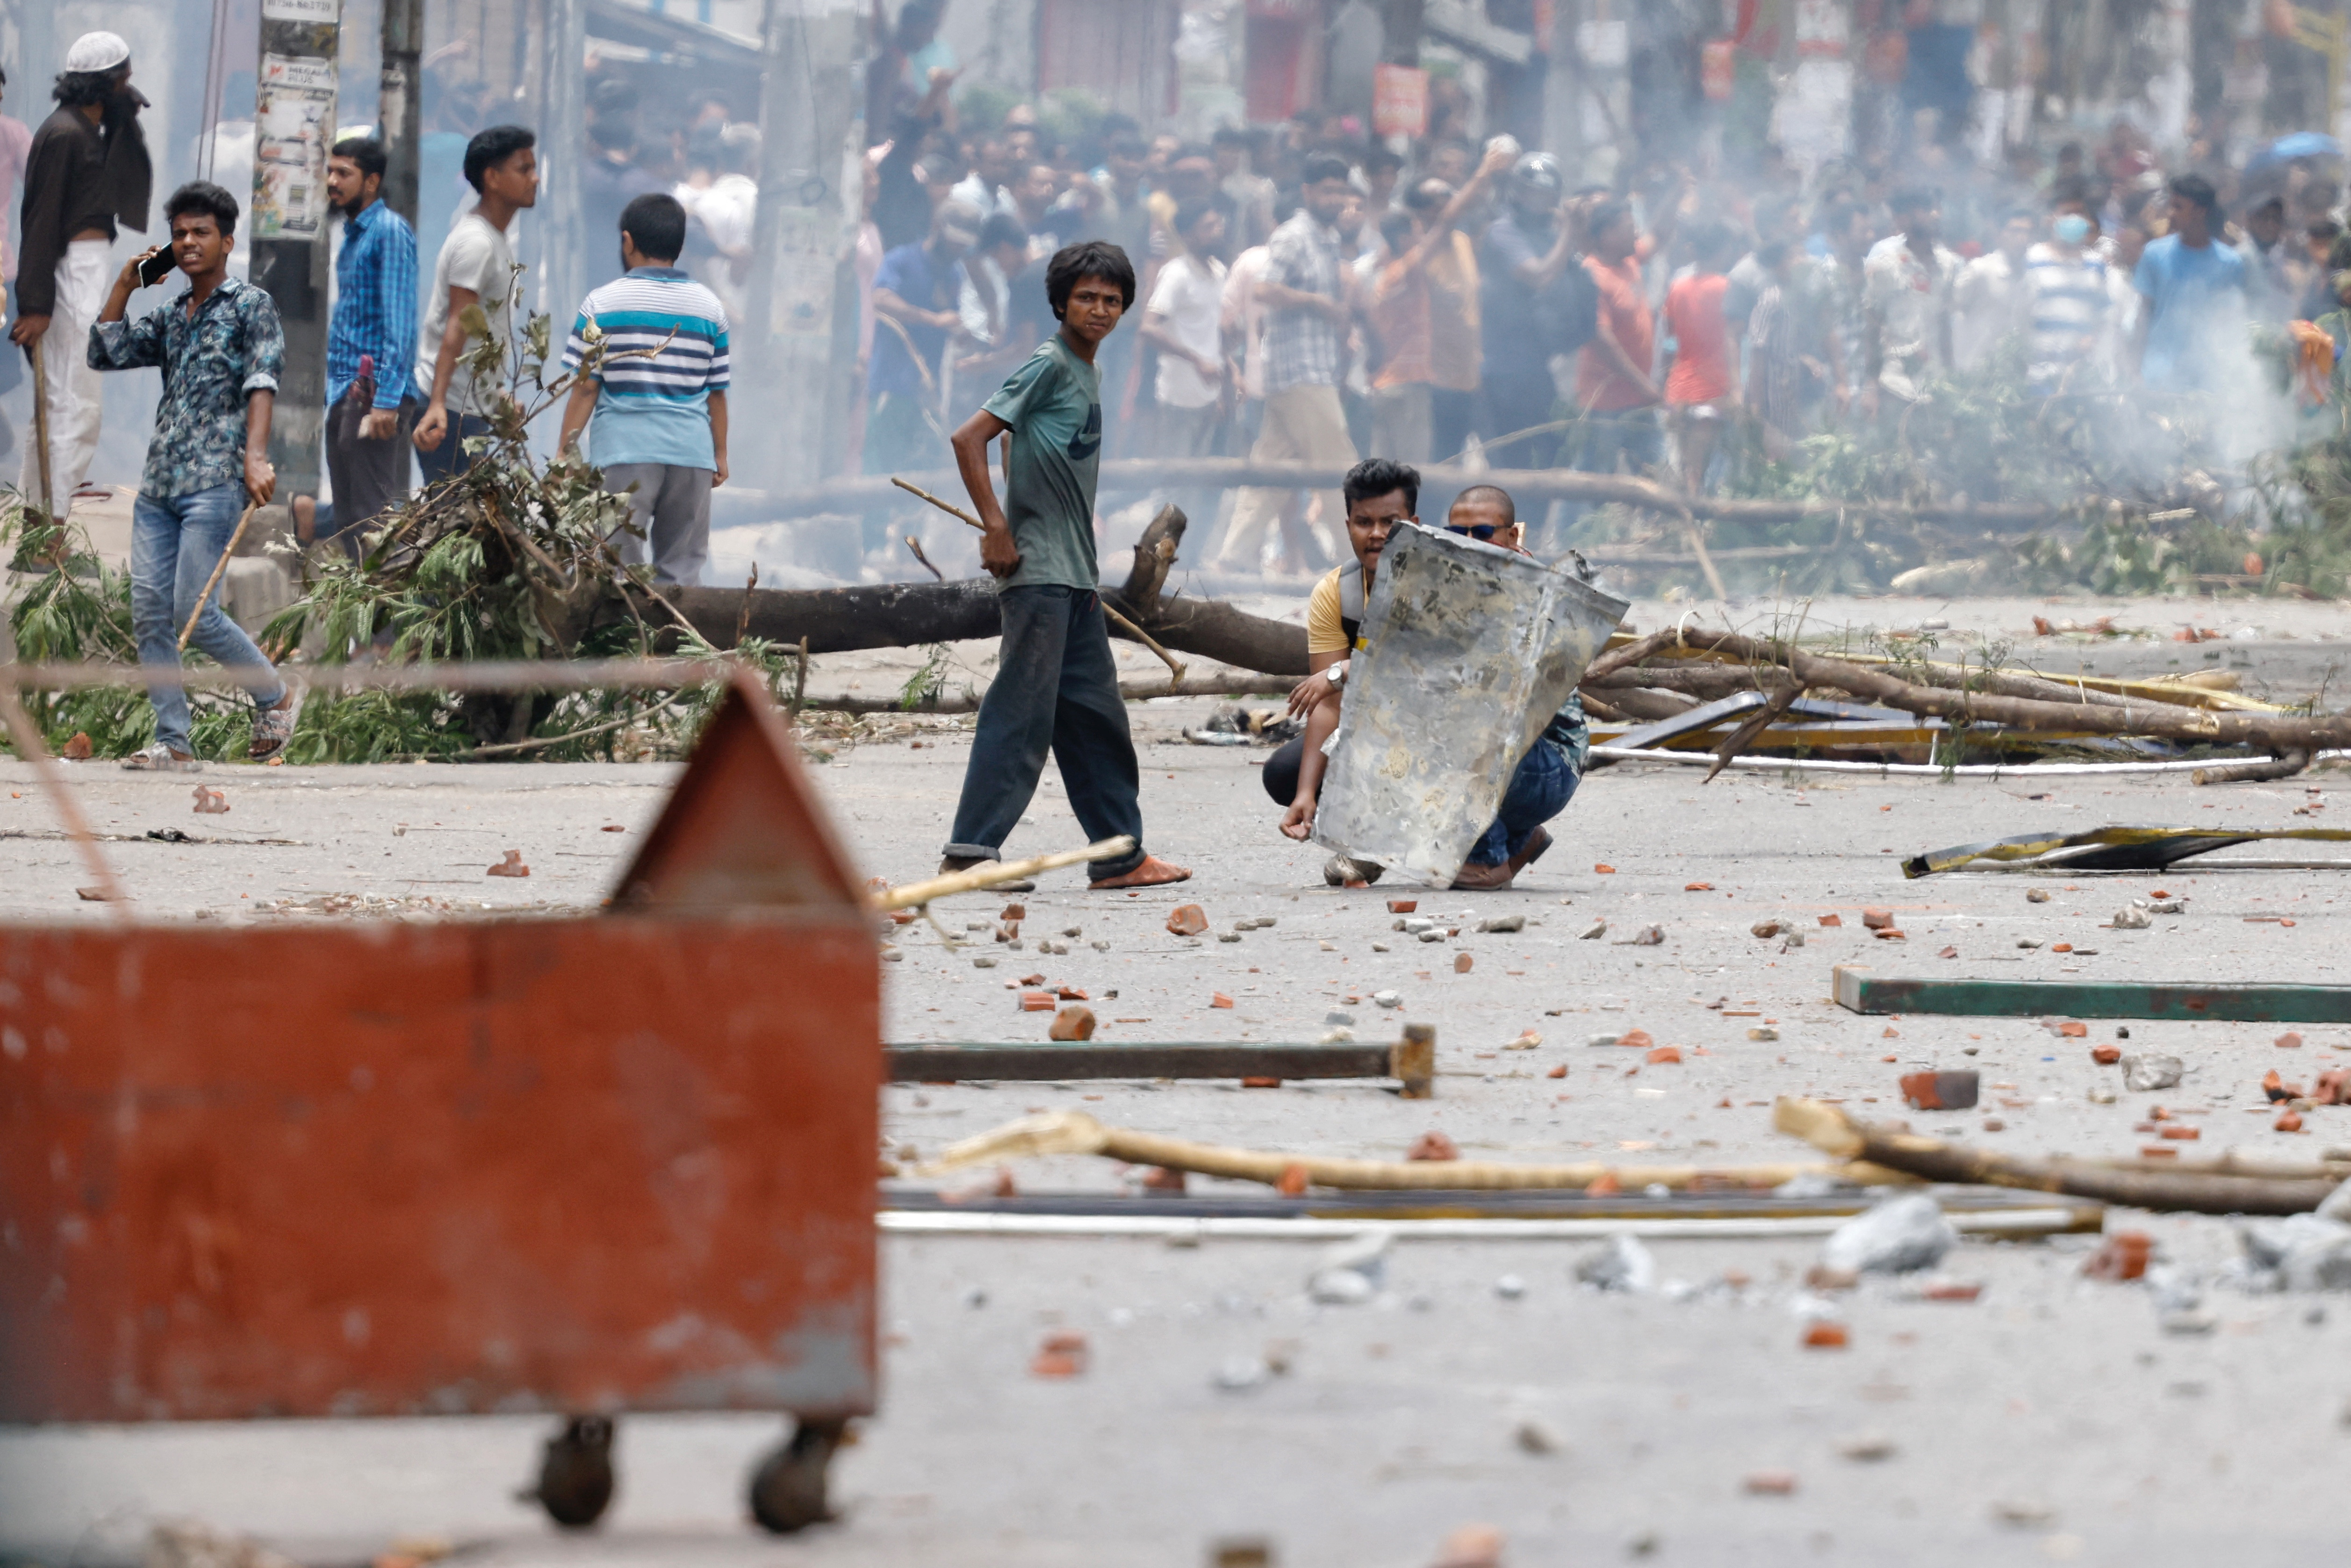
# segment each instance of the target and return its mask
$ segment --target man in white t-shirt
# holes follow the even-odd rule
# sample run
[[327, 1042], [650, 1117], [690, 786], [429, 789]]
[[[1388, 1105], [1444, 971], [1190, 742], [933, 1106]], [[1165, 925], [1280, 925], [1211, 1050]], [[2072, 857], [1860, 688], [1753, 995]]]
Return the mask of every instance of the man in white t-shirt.
[[1228, 270], [1220, 257], [1226, 227], [1223, 214], [1214, 206], [1203, 204], [1180, 210], [1175, 222], [1185, 252], [1162, 266], [1141, 327], [1143, 339], [1159, 350], [1155, 389], [1161, 456], [1186, 459], [1208, 455], [1228, 408], [1228, 378], [1224, 356], [1221, 311]]
[[[429, 388], [428, 402], [413, 434], [426, 486], [465, 472], [470, 464], [464, 442], [489, 431], [488, 416], [507, 392], [507, 365], [511, 332], [510, 301], [516, 287], [514, 256], [506, 234], [517, 212], [536, 204], [538, 179], [533, 131], [507, 124], [474, 135], [466, 149], [463, 172], [479, 196], [476, 207], [455, 223], [438, 255], [431, 295], [418, 340], [417, 384]], [[488, 340], [498, 348], [494, 365], [476, 359], [483, 346], [470, 340], [463, 318], [477, 303], [488, 323]]]

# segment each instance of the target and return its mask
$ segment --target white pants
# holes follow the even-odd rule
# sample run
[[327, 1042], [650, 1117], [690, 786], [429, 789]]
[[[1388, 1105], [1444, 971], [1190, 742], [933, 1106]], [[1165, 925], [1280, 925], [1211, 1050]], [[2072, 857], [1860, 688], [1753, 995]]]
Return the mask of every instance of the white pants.
[[[50, 494], [58, 515], [63, 516], [93, 462], [100, 430], [102, 405], [100, 373], [88, 365], [87, 352], [89, 331], [105, 302], [114, 270], [109, 262], [112, 243], [100, 238], [72, 241], [56, 266], [56, 298], [48, 328], [37, 347], [46, 380], [50, 459]], [[19, 492], [36, 499], [42, 494], [37, 441], [27, 439]]]

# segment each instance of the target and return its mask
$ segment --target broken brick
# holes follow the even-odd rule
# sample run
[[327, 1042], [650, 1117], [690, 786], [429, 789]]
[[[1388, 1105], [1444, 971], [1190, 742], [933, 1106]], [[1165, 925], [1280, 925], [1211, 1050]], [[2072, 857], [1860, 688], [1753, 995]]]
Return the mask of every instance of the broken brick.
[[2055, 1032], [2062, 1038], [2086, 1038], [2087, 1032], [2086, 1025], [2080, 1022], [2069, 1021], [2058, 1024], [2055, 1028]]
[[1234, 1000], [1229, 995], [1219, 992], [1214, 992], [1209, 1005], [1212, 1009], [1231, 1009], [1236, 1006]]
[[1546, 1074], [1547, 1078], [1562, 1079], [1568, 1075], [1568, 1070], [1565, 1063], [1561, 1063], [1551, 1069]]
[[1025, 904], [1019, 903], [1012, 903], [1006, 905], [999, 915], [999, 920], [1017, 922], [1026, 919]]
[[1619, 1196], [1623, 1191], [1622, 1185], [1613, 1171], [1605, 1171], [1583, 1189], [1586, 1197]]
[[63, 758], [69, 760], [88, 760], [93, 754], [93, 744], [87, 732], [78, 731], [61, 747], [59, 754]]
[[1818, 916], [1818, 925], [1824, 927], [1841, 927], [1842, 924], [1841, 915], [1833, 913]]
[[1714, 891], [1711, 883], [1701, 882], [1692, 882], [1685, 884], [1685, 892], [1704, 892]]
[[1277, 1076], [1245, 1076], [1240, 1081], [1240, 1086], [1246, 1089], [1252, 1088], [1280, 1088], [1284, 1081]]
[[1892, 928], [1896, 923], [1892, 911], [1880, 907], [1865, 908], [1862, 916], [1864, 927], [1877, 930]]
[[[1743, 1489], [1751, 1495], [1792, 1496], [1797, 1490], [1797, 1479], [1792, 1472], [1779, 1470], [1752, 1472], [1743, 1479]], [[1840, 1337], [1835, 1343], [1841, 1345], [1843, 1330], [1838, 1329]], [[1807, 1345], [1813, 1343], [1808, 1336]]]
[[1980, 1074], [1974, 1071], [1918, 1071], [1900, 1077], [1900, 1090], [1912, 1109], [1923, 1111], [1961, 1110], [1974, 1107], [1979, 1102]]
[[1849, 1347], [1849, 1333], [1844, 1324], [1832, 1322], [1816, 1320], [1808, 1324], [1800, 1343], [1806, 1349], [1842, 1349]]
[[1049, 1031], [1049, 1039], [1055, 1041], [1081, 1041], [1090, 1040], [1095, 1031], [1096, 1019], [1089, 1009], [1080, 1006], [1071, 1006], [1059, 1010]]
[[1387, 901], [1386, 906], [1389, 913], [1396, 915], [1409, 915], [1416, 912], [1417, 904], [1416, 899], [1404, 898], [1395, 898]]
[[1456, 973], [1469, 973], [1473, 967], [1473, 957], [1470, 953], [1464, 951], [1457, 953], [1453, 967]]
[[2300, 1049], [2304, 1043], [2302, 1036], [2296, 1031], [2288, 1031], [2278, 1036], [2273, 1042], [2276, 1047], [2283, 1049]]
[[1019, 977], [1018, 984], [1023, 987], [1040, 987], [1045, 984], [1045, 976], [1041, 973], [1036, 973]]
[[2071, 943], [2061, 942], [2053, 945], [2050, 950], [2053, 953], [2069, 953], [2074, 950]]
[[1207, 932], [1209, 924], [1203, 908], [1197, 904], [1186, 904], [1176, 907], [1168, 917], [1165, 928], [1172, 934], [1182, 936], [1197, 936]]
[[2170, 1124], [2158, 1128], [2158, 1137], [2172, 1141], [2194, 1141], [2200, 1138], [2200, 1128], [2180, 1124]]
[[1091, 999], [1089, 995], [1084, 989], [1068, 986], [1062, 986], [1056, 988], [1056, 995], [1059, 999], [1064, 1001], [1086, 1001]]
[[1064, 1331], [1048, 1335], [1030, 1364], [1031, 1375], [1039, 1377], [1067, 1378], [1081, 1375], [1085, 1370], [1089, 1354], [1088, 1342], [1082, 1334]]
[[1959, 955], [1958, 950], [1955, 946], [1948, 946], [1938, 953], [1938, 956], [1946, 959], [1956, 958]]
[[1604, 863], [1595, 863], [1594, 870], [1595, 874], [1614, 874], [1616, 870], [1614, 866]]
[[1308, 1172], [1301, 1164], [1292, 1162], [1284, 1166], [1276, 1182], [1276, 1189], [1281, 1196], [1293, 1197], [1302, 1196], [1309, 1186]]
[[1750, 928], [1750, 934], [1758, 937], [1769, 938], [1782, 934], [1789, 927], [1782, 921], [1773, 917], [1755, 923]]
[[1049, 990], [1023, 990], [1017, 994], [1017, 1007], [1023, 1011], [1054, 1011], [1056, 999]]
[[2118, 1061], [2121, 1055], [2119, 1046], [2109, 1044], [2102, 1044], [2092, 1048], [2091, 1056], [2094, 1062], [2100, 1065], [2112, 1065]]
[[1982, 1287], [1980, 1281], [1938, 1281], [1925, 1286], [1920, 1292], [1921, 1299], [1931, 1301], [1968, 1303], [1975, 1301], [1980, 1297]]
[[2288, 1110], [2281, 1114], [2273, 1124], [2273, 1130], [2282, 1133], [2298, 1133], [2304, 1130], [2303, 1118], [2297, 1111]]
[[528, 877], [531, 873], [530, 868], [523, 862], [519, 850], [510, 849], [505, 852], [504, 858], [501, 862], [487, 868], [486, 874], [502, 877]]
[[2137, 1231], [2120, 1231], [2107, 1235], [2100, 1248], [2085, 1262], [2083, 1272], [2088, 1278], [2119, 1281], [2137, 1280], [2144, 1276], [2153, 1250], [2152, 1238], [2147, 1233]]
[[1658, 1064], [1662, 1063], [1679, 1064], [1683, 1060], [1678, 1047], [1674, 1045], [1659, 1045], [1646, 1053], [1644, 1061], [1647, 1064]]
[[2156, 1159], [2177, 1159], [2179, 1151], [2169, 1146], [2159, 1145], [2141, 1145], [2139, 1153], [2142, 1158]]
[[1646, 1050], [1655, 1043], [1653, 1038], [1646, 1030], [1635, 1028], [1618, 1036], [1616, 1042], [1620, 1047]]
[[1453, 1140], [1440, 1130], [1430, 1130], [1421, 1134], [1411, 1146], [1406, 1155], [1407, 1161], [1447, 1162], [1459, 1160], [1459, 1153]]
[[1874, 931], [1875, 938], [1881, 940], [1907, 940], [1907, 934], [1897, 928], [1888, 927]]

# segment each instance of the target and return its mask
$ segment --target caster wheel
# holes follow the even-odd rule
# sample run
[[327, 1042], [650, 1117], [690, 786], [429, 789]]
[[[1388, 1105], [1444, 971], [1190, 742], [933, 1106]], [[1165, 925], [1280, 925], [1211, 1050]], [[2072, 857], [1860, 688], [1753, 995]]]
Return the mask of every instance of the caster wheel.
[[567, 1530], [584, 1530], [595, 1525], [609, 1507], [616, 1486], [611, 1454], [614, 1430], [612, 1421], [598, 1415], [569, 1417], [561, 1432], [547, 1439], [536, 1484], [517, 1495], [519, 1500], [538, 1502], [556, 1524]]
[[767, 1456], [755, 1471], [748, 1490], [752, 1516], [760, 1526], [774, 1533], [790, 1533], [832, 1518], [827, 1500], [828, 1467], [847, 1427], [845, 1418], [799, 1421], [790, 1439]]

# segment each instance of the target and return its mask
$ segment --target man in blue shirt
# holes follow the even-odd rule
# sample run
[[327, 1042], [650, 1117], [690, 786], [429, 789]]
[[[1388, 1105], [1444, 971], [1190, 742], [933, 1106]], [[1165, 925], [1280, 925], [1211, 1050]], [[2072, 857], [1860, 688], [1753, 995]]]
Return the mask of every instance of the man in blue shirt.
[[[125, 265], [89, 335], [85, 361], [94, 371], [161, 367], [163, 391], [134, 509], [131, 556], [131, 608], [141, 664], [181, 669], [180, 638], [246, 508], [270, 501], [276, 474], [266, 455], [285, 345], [277, 309], [266, 292], [226, 275], [239, 204], [218, 185], [197, 181], [179, 188], [165, 204], [172, 256], [191, 286], [133, 324], [124, 319], [150, 249]], [[202, 652], [239, 674], [257, 706], [249, 756], [262, 761], [281, 753], [293, 733], [296, 700], [251, 639], [225, 614], [216, 594], [205, 600], [192, 639]], [[136, 770], [193, 771], [189, 701], [183, 686], [151, 686], [155, 741], [123, 761]]]
[[411, 375], [417, 329], [417, 261], [415, 235], [408, 222], [380, 200], [387, 157], [383, 143], [371, 137], [346, 137], [336, 144], [329, 162], [329, 202], [345, 225], [344, 241], [337, 262], [337, 298], [328, 336], [326, 454], [333, 497], [334, 536], [355, 550], [365, 528], [410, 489], [409, 436], [417, 413]]
[[2241, 252], [2217, 242], [2214, 231], [2222, 220], [2217, 191], [2202, 175], [2188, 174], [2173, 178], [2168, 184], [2170, 232], [2146, 246], [2133, 279], [2144, 300], [2139, 334], [2140, 376], [2147, 387], [2162, 392], [2191, 392], [2210, 389], [2222, 378], [2223, 355], [2245, 358], [2250, 311], [2245, 287], [2245, 265]]
[[[621, 214], [619, 249], [625, 274], [589, 293], [567, 342], [562, 363], [577, 374], [563, 417], [558, 450], [569, 450], [585, 427], [591, 459], [602, 471], [607, 490], [630, 497], [630, 525], [617, 541], [623, 562], [651, 565], [660, 585], [698, 585], [707, 559], [711, 490], [726, 479], [728, 323], [719, 298], [675, 265], [686, 238], [687, 214], [675, 197], [657, 193], [636, 196]], [[585, 369], [596, 346], [603, 351], [592, 369]]]

